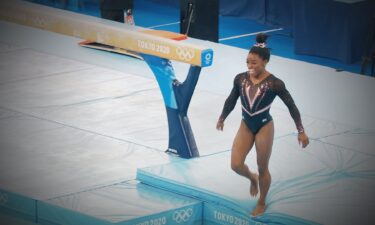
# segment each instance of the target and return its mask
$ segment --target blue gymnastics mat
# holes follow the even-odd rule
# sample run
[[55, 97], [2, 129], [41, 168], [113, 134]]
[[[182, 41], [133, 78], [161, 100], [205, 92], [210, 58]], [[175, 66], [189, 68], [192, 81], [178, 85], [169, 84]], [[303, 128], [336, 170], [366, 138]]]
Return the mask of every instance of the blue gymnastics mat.
[[23, 195], [18, 194], [2, 189], [0, 189], [0, 213], [4, 213], [12, 216], [20, 218], [24, 220], [35, 222], [37, 221], [37, 210], [36, 208], [37, 202], [36, 200]]
[[[295, 134], [274, 140], [274, 147], [270, 162], [270, 170], [272, 178], [272, 183], [267, 198], [267, 210], [263, 215], [256, 217], [249, 216], [256, 204], [257, 199], [249, 196], [249, 181], [233, 172], [230, 167], [230, 151], [185, 161], [150, 167], [138, 170], [137, 177], [141, 182], [181, 194], [194, 197], [204, 202], [204, 220], [209, 224], [236, 224], [236, 220], [240, 224], [363, 224], [374, 224], [374, 219], [371, 213], [375, 209], [374, 196], [375, 181], [374, 156], [320, 141], [312, 140], [308, 148], [302, 150], [298, 145]], [[256, 169], [255, 150], [251, 151], [246, 161], [252, 170]]]
[[157, 189], [133, 180], [105, 187], [73, 194], [45, 201], [38, 202], [38, 223], [42, 224], [85, 225], [104, 225], [108, 224], [129, 225], [176, 224], [197, 225], [202, 224], [202, 203], [196, 200]]

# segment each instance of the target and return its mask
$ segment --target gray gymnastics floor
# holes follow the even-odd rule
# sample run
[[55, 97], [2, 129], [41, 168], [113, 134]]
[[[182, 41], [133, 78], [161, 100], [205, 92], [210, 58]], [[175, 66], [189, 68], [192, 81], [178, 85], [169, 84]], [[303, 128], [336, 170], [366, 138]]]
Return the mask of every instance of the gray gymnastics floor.
[[[153, 75], [144, 62], [133, 58], [82, 48], [77, 45], [79, 39], [4, 22], [0, 22], [0, 157], [0, 212], [27, 221], [49, 224], [174, 224], [178, 221], [188, 224], [233, 224], [230, 218], [236, 218], [246, 224], [272, 224], [285, 222], [331, 224], [373, 224], [375, 219], [372, 213], [375, 208], [373, 190], [375, 186], [374, 148], [375, 144], [374, 121], [375, 79], [346, 72], [337, 73], [330, 68], [273, 56], [268, 69], [285, 82], [302, 114], [302, 119], [312, 142], [307, 149], [301, 150], [297, 143], [294, 125], [286, 108], [279, 99], [275, 101], [271, 110], [275, 123], [275, 144], [270, 164], [273, 180], [268, 201], [270, 208], [264, 217], [254, 219], [246, 215], [256, 201], [247, 195], [248, 183], [229, 169], [229, 151], [241, 117], [238, 105], [226, 122], [224, 132], [216, 132], [215, 125], [223, 104], [231, 88], [234, 75], [246, 70], [245, 59], [248, 51], [219, 44], [195, 40], [189, 41], [214, 48], [214, 65], [203, 69], [190, 106], [189, 117], [202, 158], [186, 160], [164, 153], [168, 139], [166, 116], [160, 92]], [[186, 64], [173, 62], [178, 77], [183, 80], [188, 68]], [[256, 168], [253, 151], [247, 160], [252, 168]], [[192, 215], [188, 221], [180, 221], [188, 215]]]

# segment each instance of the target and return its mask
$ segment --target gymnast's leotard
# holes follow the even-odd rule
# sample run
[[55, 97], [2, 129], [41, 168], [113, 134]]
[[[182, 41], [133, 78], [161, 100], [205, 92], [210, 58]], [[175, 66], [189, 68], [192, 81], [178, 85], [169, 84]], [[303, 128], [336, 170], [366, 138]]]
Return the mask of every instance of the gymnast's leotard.
[[273, 119], [269, 113], [271, 105], [276, 96], [279, 96], [286, 105], [295, 123], [299, 133], [304, 131], [299, 111], [296, 106], [290, 94], [286, 88], [284, 82], [271, 74], [265, 78], [258, 84], [253, 84], [247, 72], [245, 72], [237, 75], [234, 80], [234, 84], [231, 92], [225, 102], [223, 110], [219, 120], [224, 121], [229, 114], [235, 107], [238, 97], [241, 99], [242, 111], [242, 119], [254, 135], [268, 122]]

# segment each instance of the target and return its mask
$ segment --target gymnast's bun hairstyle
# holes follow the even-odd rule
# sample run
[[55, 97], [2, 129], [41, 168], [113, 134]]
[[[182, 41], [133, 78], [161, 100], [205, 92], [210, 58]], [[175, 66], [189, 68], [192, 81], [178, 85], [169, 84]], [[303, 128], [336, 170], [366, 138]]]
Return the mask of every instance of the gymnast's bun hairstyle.
[[250, 53], [256, 54], [261, 58], [264, 60], [269, 61], [270, 59], [270, 50], [267, 46], [266, 42], [268, 37], [268, 35], [264, 33], [260, 33], [256, 35], [256, 42], [252, 47], [249, 52]]

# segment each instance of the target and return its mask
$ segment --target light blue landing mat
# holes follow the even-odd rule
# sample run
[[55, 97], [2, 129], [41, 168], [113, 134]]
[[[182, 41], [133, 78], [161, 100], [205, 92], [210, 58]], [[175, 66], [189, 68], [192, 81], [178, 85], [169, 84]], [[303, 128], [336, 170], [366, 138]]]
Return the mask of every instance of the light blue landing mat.
[[167, 224], [171, 225], [176, 224], [197, 225], [202, 224], [202, 202], [187, 197], [181, 196], [165, 191], [156, 189], [133, 180], [126, 182], [105, 187], [82, 192], [57, 198], [42, 202], [38, 202], [38, 222], [42, 224], [83, 225], [104, 225], [108, 224], [129, 225], [149, 225], [158, 224], [162, 225]]
[[132, 143], [113, 139], [108, 137], [57, 123], [10, 110], [0, 108], [0, 134], [0, 147], [1, 151], [0, 158], [0, 212], [6, 214], [32, 222], [37, 221], [37, 204], [42, 200], [52, 199], [63, 196], [113, 184], [121, 181], [134, 179], [136, 175], [136, 168], [145, 166], [158, 165], [172, 161], [181, 159], [170, 156], [162, 152]]
[[35, 200], [45, 200], [97, 187], [104, 186], [126, 180], [130, 180], [136, 178], [136, 168], [161, 164], [180, 159], [152, 149], [127, 142], [103, 136], [33, 117], [0, 109], [0, 116], [3, 112], [4, 118], [0, 120], [0, 126], [8, 129], [0, 129], [1, 138], [0, 143], [0, 189], [19, 194]]
[[[3, 213], [8, 215], [6, 216], [10, 216], [17, 217], [24, 220], [35, 222], [37, 221], [37, 215], [36, 204], [37, 206], [36, 200], [17, 194], [7, 191], [4, 190], [0, 188], [0, 213], [3, 214]], [[4, 224], [1, 221], [2, 221], [6, 219], [0, 217], [0, 218], [0, 224]]]
[[357, 152], [359, 152], [371, 155], [371, 156], [375, 156], [375, 130], [373, 129], [367, 129], [357, 128], [359, 129], [354, 129], [344, 132], [333, 135], [330, 135], [323, 138], [321, 140], [327, 143], [329, 143], [347, 148]]
[[[298, 145], [297, 138], [294, 134], [275, 140], [272, 155], [270, 161], [270, 170], [272, 178], [272, 182], [267, 199], [268, 207], [264, 215], [254, 218], [248, 216], [255, 206], [257, 199], [249, 196], [249, 181], [233, 172], [230, 167], [230, 152], [225, 152], [181, 162], [139, 169], [136, 176], [141, 182], [189, 196], [193, 196], [205, 202], [204, 213], [204, 220], [224, 224], [231, 224], [235, 220], [248, 221], [244, 224], [262, 223], [274, 224], [375, 224], [373, 213], [375, 209], [375, 193], [375, 156], [355, 151], [328, 143], [311, 140], [310, 144], [307, 149], [301, 149]], [[251, 170], [256, 170], [255, 150], [252, 150], [246, 160]]]

